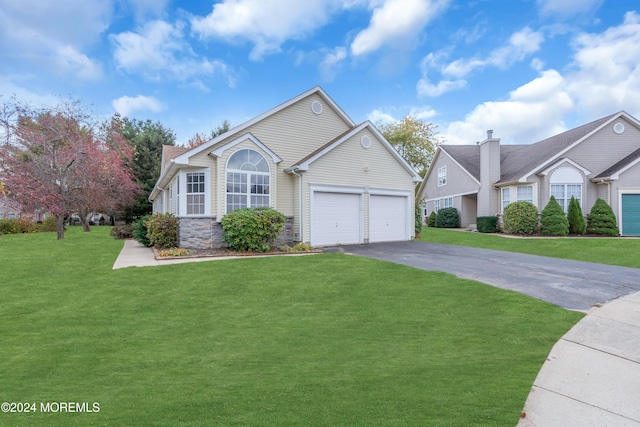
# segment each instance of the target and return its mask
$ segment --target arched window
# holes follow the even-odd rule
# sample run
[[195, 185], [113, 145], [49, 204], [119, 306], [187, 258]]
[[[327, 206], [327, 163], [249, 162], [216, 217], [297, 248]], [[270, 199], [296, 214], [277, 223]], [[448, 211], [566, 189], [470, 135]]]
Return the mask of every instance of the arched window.
[[237, 209], [263, 207], [270, 207], [270, 170], [269, 165], [265, 158], [258, 152], [250, 149], [241, 149], [232, 154], [227, 162], [226, 177], [226, 212], [228, 213]]
[[566, 214], [572, 196], [575, 198], [582, 207], [582, 190], [583, 178], [581, 173], [573, 167], [561, 167], [554, 171], [550, 179], [550, 196], [554, 196], [555, 198], [563, 209]]

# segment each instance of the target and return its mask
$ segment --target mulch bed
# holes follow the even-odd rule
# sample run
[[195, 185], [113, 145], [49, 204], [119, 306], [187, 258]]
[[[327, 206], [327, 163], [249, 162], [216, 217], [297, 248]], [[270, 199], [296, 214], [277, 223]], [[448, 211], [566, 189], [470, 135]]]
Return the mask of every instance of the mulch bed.
[[152, 248], [156, 260], [184, 259], [193, 258], [216, 257], [245, 256], [256, 256], [279, 255], [292, 255], [299, 254], [320, 253], [324, 252], [320, 249], [314, 249], [307, 251], [283, 251], [276, 249], [261, 253], [255, 252], [238, 252], [226, 248], [212, 249], [189, 250], [189, 254], [185, 256], [159, 256], [160, 249]]

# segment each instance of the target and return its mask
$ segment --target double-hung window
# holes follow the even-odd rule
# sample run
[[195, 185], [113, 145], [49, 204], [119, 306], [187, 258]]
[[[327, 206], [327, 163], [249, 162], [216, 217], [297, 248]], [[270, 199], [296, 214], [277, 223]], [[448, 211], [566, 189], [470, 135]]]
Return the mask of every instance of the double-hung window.
[[438, 169], [438, 187], [443, 186], [447, 184], [447, 167], [445, 166]]
[[528, 202], [533, 203], [533, 186], [529, 185], [527, 186], [521, 186], [517, 187], [517, 201], [524, 201]]
[[502, 188], [501, 195], [502, 193], [502, 212], [504, 212], [505, 208], [511, 203], [510, 198], [510, 188]]
[[444, 208], [449, 208], [453, 207], [453, 198], [449, 197], [444, 199]]
[[581, 206], [582, 184], [550, 184], [550, 196], [554, 196], [557, 201], [563, 209], [565, 213], [568, 211], [568, 207], [572, 196], [575, 198]]
[[241, 149], [234, 153], [229, 159], [227, 164], [226, 183], [226, 212], [228, 213], [237, 209], [263, 207], [270, 207], [270, 168], [265, 158], [259, 152], [249, 149]]
[[186, 205], [187, 215], [204, 215], [205, 211], [205, 172], [186, 173]]
[[434, 211], [437, 213], [439, 211], [440, 207], [440, 199], [438, 199], [434, 201]]

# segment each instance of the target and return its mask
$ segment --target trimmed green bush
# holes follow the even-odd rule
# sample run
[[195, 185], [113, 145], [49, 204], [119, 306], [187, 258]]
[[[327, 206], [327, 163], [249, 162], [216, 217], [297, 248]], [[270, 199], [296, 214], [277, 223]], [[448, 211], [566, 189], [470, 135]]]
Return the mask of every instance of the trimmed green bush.
[[569, 234], [569, 222], [562, 208], [553, 195], [549, 201], [543, 210], [540, 221], [541, 225], [540, 230], [541, 234], [555, 236], [565, 236]]
[[588, 216], [587, 217], [587, 228], [586, 230], [588, 234], [592, 234], [608, 236], [618, 236], [619, 232], [615, 216], [610, 206], [602, 199], [597, 199]]
[[56, 220], [55, 216], [48, 216], [40, 223], [39, 224], [39, 230], [43, 232], [52, 232], [57, 231], [57, 227]]
[[133, 237], [134, 225], [132, 224], [127, 224], [113, 227], [110, 233], [115, 239], [127, 239]]
[[0, 220], [0, 235], [5, 234], [35, 233], [39, 231], [39, 224], [31, 219], [27, 218], [5, 218]]
[[152, 246], [151, 242], [148, 236], [148, 231], [146, 223], [150, 216], [151, 215], [147, 215], [140, 218], [135, 222], [133, 226], [133, 230], [132, 234], [133, 238], [143, 245], [148, 247]]
[[145, 223], [147, 228], [147, 235], [152, 246], [158, 249], [165, 249], [177, 247], [178, 218], [177, 218], [171, 214], [154, 214], [149, 217]]
[[441, 228], [456, 228], [460, 226], [460, 221], [459, 214], [456, 208], [450, 207], [452, 208], [443, 208], [438, 210], [436, 217], [436, 227]]
[[231, 249], [243, 252], [267, 252], [271, 247], [273, 242], [282, 230], [284, 226], [286, 218], [283, 214], [271, 208], [249, 208], [247, 209], [241, 209], [230, 212], [223, 217], [221, 223], [223, 230], [223, 239]]
[[585, 233], [586, 229], [586, 225], [585, 221], [580, 204], [572, 195], [569, 205], [568, 210], [569, 232], [570, 234], [574, 234], [581, 235]]
[[504, 232], [508, 234], [535, 234], [538, 230], [538, 208], [530, 202], [520, 201], [510, 203], [504, 210], [503, 219], [503, 224]]
[[415, 236], [419, 236], [422, 231], [422, 209], [418, 200], [416, 200], [415, 203], [414, 215], [415, 227]]
[[436, 223], [437, 215], [435, 211], [432, 211], [427, 220], [427, 226], [430, 227], [436, 227]]
[[476, 218], [476, 225], [478, 232], [487, 233], [493, 233], [499, 231], [497, 226], [498, 222], [498, 216], [483, 216]]

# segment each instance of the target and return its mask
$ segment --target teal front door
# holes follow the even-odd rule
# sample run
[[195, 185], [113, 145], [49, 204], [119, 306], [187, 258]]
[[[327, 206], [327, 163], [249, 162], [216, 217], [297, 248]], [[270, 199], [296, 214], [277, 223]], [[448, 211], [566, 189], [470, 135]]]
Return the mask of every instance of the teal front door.
[[640, 236], [640, 194], [622, 194], [622, 236]]

